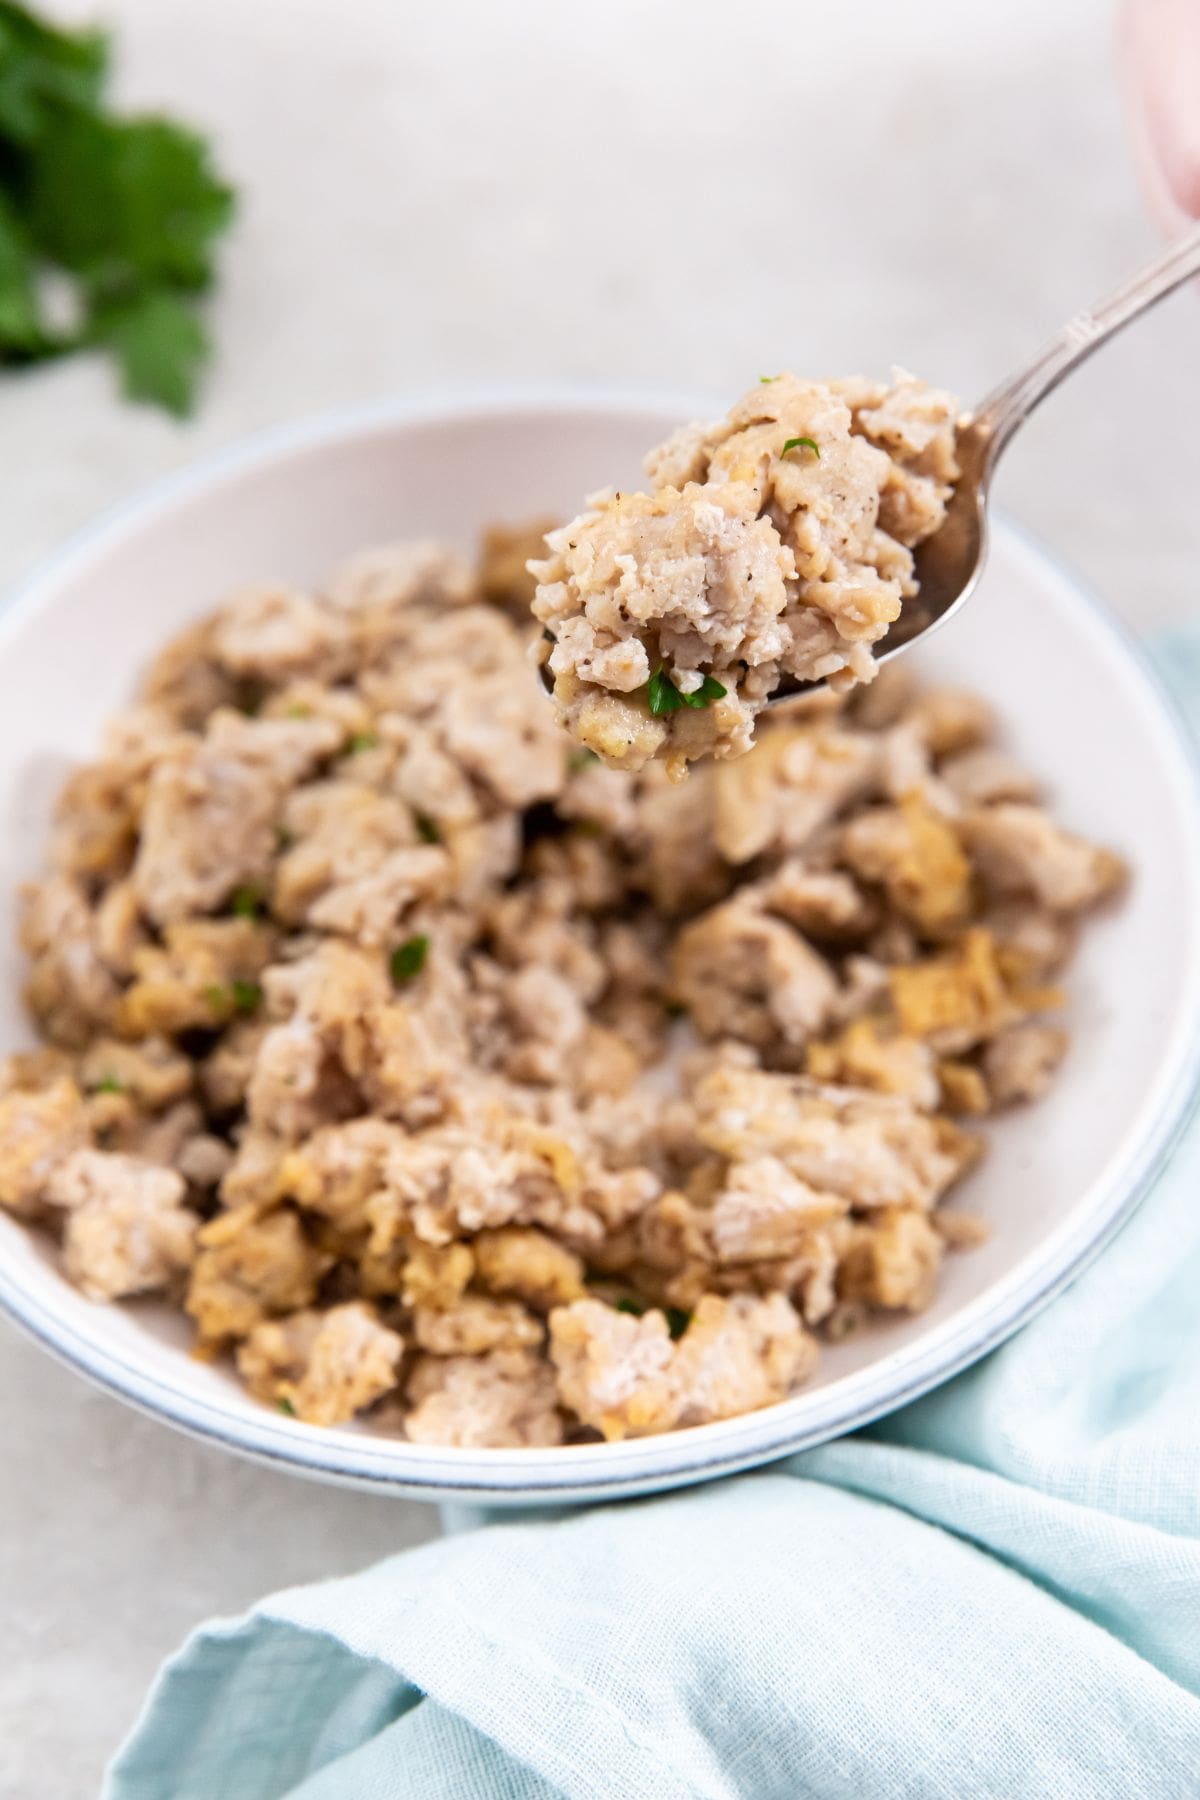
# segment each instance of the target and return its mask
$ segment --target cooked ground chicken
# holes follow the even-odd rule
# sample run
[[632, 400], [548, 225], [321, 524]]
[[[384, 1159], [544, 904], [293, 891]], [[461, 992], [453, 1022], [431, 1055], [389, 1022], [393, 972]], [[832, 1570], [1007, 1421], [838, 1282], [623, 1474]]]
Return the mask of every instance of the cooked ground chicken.
[[[560, 728], [530, 666], [523, 533], [495, 533], [482, 572], [427, 544], [370, 553], [311, 595], [277, 584], [243, 588], [161, 654], [133, 705], [63, 792], [48, 875], [24, 896], [29, 1004], [45, 1043], [9, 1058], [0, 1075], [0, 1205], [59, 1240], [65, 1274], [93, 1298], [165, 1294], [193, 1321], [202, 1354], [227, 1358], [260, 1401], [314, 1425], [364, 1418], [416, 1441], [476, 1446], [552, 1445], [689, 1427], [783, 1400], [866, 1311], [918, 1311], [932, 1299], [943, 1254], [978, 1241], [983, 1224], [945, 1205], [984, 1149], [971, 1121], [1045, 1091], [1067, 1046], [1052, 1015], [1081, 916], [1120, 884], [1121, 863], [1050, 821], [1027, 777], [993, 746], [989, 712], [969, 695], [918, 692], [902, 670], [849, 697], [825, 694], [766, 722], [753, 755], [701, 767], [679, 788], [660, 762], [608, 769]], [[709, 535], [694, 592], [720, 578], [732, 610], [747, 571], [762, 577], [761, 598], [704, 635], [671, 625], [672, 669], [730, 668], [752, 634], [759, 673], [788, 654], [860, 671], [875, 625], [893, 614], [908, 579], [907, 546], [938, 516], [949, 480], [949, 403], [919, 387], [814, 389], [784, 380], [766, 385], [723, 426], [681, 435], [655, 459], [656, 498], [602, 505], [588, 540], [564, 537], [555, 554], [603, 575], [602, 537], [676, 554], [683, 505]], [[640, 722], [700, 743], [750, 717], [755, 690], [731, 677], [729, 702]], [[646, 677], [644, 636], [614, 628], [596, 674]], [[783, 455], [783, 439], [810, 430], [823, 454]]]
[[873, 649], [917, 591], [912, 550], [940, 526], [959, 471], [955, 458], [956, 404], [952, 396], [898, 373], [890, 387], [856, 378], [815, 384], [786, 374], [762, 379], [720, 421], [684, 427], [646, 458], [650, 492], [605, 491], [590, 498], [588, 511], [545, 537], [549, 555], [530, 563], [537, 582], [532, 611], [548, 633], [544, 650], [560, 715], [577, 740], [617, 769], [636, 770], [658, 755], [677, 779], [698, 757], [742, 755], [753, 742], [755, 718], [782, 681], [827, 682], [839, 690], [874, 676]]

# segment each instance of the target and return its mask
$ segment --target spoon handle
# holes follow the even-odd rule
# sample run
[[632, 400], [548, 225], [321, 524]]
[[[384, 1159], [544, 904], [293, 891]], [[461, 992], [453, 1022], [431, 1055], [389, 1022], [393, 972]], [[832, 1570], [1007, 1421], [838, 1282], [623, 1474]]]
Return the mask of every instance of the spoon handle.
[[1064, 377], [1118, 331], [1200, 271], [1200, 225], [1172, 242], [1158, 258], [1096, 305], [1074, 316], [1057, 336], [1041, 348], [1028, 365], [994, 389], [976, 409], [972, 421], [977, 441], [985, 447], [985, 468], [988, 473], [1016, 429]]

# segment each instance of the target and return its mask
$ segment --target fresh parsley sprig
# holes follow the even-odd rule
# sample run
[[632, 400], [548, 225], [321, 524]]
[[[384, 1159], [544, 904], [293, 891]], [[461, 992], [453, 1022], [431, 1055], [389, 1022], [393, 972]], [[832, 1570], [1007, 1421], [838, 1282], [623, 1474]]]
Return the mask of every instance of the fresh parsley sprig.
[[650, 677], [647, 690], [647, 699], [650, 712], [655, 716], [664, 716], [678, 711], [682, 705], [682, 698], [678, 690], [665, 671], [664, 666], [660, 664]]
[[799, 436], [788, 439], [783, 445], [781, 454], [785, 455], [793, 449], [802, 447], [810, 449], [820, 459], [820, 449], [818, 444], [811, 436]]
[[427, 935], [420, 934], [410, 937], [393, 950], [389, 959], [389, 967], [393, 983], [399, 987], [416, 977], [425, 966], [431, 941]]
[[700, 687], [692, 691], [680, 691], [680, 698], [685, 706], [694, 709], [704, 709], [715, 700], [726, 696], [728, 690], [712, 676], [705, 676]]
[[209, 1006], [214, 1013], [226, 1018], [232, 1014], [251, 1016], [258, 1010], [264, 997], [261, 985], [249, 980], [235, 978], [228, 984], [210, 984], [204, 991]]
[[[115, 357], [127, 396], [153, 402], [182, 417], [190, 411], [210, 345], [197, 306], [214, 278], [214, 243], [231, 221], [235, 196], [214, 170], [205, 139], [164, 116], [119, 116], [106, 105], [110, 42], [103, 32], [61, 30], [12, 0], [0, 0], [0, 366], [27, 365], [87, 348], [103, 348]], [[46, 304], [47, 277], [55, 277], [68, 302], [65, 320]]]
[[728, 690], [712, 676], [705, 676], [699, 688], [690, 692], [680, 690], [666, 673], [661, 663], [651, 676], [647, 689], [647, 701], [651, 714], [657, 717], [671, 714], [686, 706], [692, 709], [706, 708], [715, 700], [725, 696]]

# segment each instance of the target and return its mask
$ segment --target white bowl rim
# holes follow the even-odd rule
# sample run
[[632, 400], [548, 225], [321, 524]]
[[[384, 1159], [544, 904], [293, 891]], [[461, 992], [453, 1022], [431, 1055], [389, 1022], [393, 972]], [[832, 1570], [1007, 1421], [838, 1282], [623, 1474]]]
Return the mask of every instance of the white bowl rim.
[[[1173, 1045], [1149, 1097], [1154, 1110], [1142, 1136], [1106, 1171], [1082, 1217], [1069, 1219], [991, 1288], [908, 1349], [884, 1354], [825, 1390], [809, 1390], [802, 1424], [790, 1416], [790, 1402], [714, 1424], [620, 1443], [506, 1450], [417, 1445], [401, 1439], [318, 1431], [285, 1417], [189, 1395], [111, 1346], [98, 1344], [68, 1318], [49, 1315], [0, 1259], [0, 1309], [43, 1348], [101, 1388], [193, 1437], [225, 1447], [262, 1464], [360, 1489], [431, 1501], [478, 1500], [500, 1505], [550, 1504], [627, 1497], [746, 1470], [860, 1428], [942, 1384], [1003, 1342], [1065, 1287], [1129, 1219], [1169, 1157], [1200, 1099], [1200, 961], [1193, 956]], [[683, 419], [721, 410], [708, 399], [647, 389], [567, 384], [533, 384], [405, 397], [330, 411], [270, 428], [197, 459], [145, 488], [78, 533], [17, 583], [0, 616], [0, 647], [51, 600], [56, 586], [76, 568], [140, 527], [145, 520], [274, 461], [377, 431], [508, 414], [666, 412]], [[1200, 893], [1200, 745], [1142, 646], [1108, 606], [1028, 534], [1006, 520], [996, 530], [1055, 582], [1066, 601], [1142, 679], [1191, 826], [1186, 851]]]

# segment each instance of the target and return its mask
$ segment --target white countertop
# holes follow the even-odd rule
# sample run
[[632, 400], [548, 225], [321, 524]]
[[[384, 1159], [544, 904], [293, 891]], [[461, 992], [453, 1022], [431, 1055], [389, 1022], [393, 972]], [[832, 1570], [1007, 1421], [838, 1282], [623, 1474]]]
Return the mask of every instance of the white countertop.
[[[1153, 248], [1125, 150], [1107, 5], [1091, 1], [856, 0], [855, 6], [761, 0], [608, 0], [589, 15], [558, 0], [446, 0], [421, 8], [376, 0], [105, 0], [120, 35], [123, 92], [131, 104], [168, 106], [212, 133], [244, 200], [212, 316], [219, 352], [197, 419], [186, 426], [116, 403], [109, 368], [87, 360], [0, 381], [0, 588], [71, 533], [163, 471], [268, 423], [381, 395], [561, 378], [733, 395], [760, 371], [789, 365], [814, 374], [905, 365], [971, 396]], [[436, 1529], [427, 1508], [310, 1486], [197, 1447], [96, 1393], [0, 1326], [0, 1394], [7, 1447], [0, 1482], [0, 1596], [9, 1630], [0, 1682], [0, 1793], [29, 1800], [88, 1797], [161, 1657], [204, 1615], [236, 1611], [270, 1588], [357, 1568]], [[1186, 616], [1196, 603], [1200, 311], [1184, 294], [1081, 373], [1029, 428], [1001, 475], [999, 499], [1140, 628]]]

